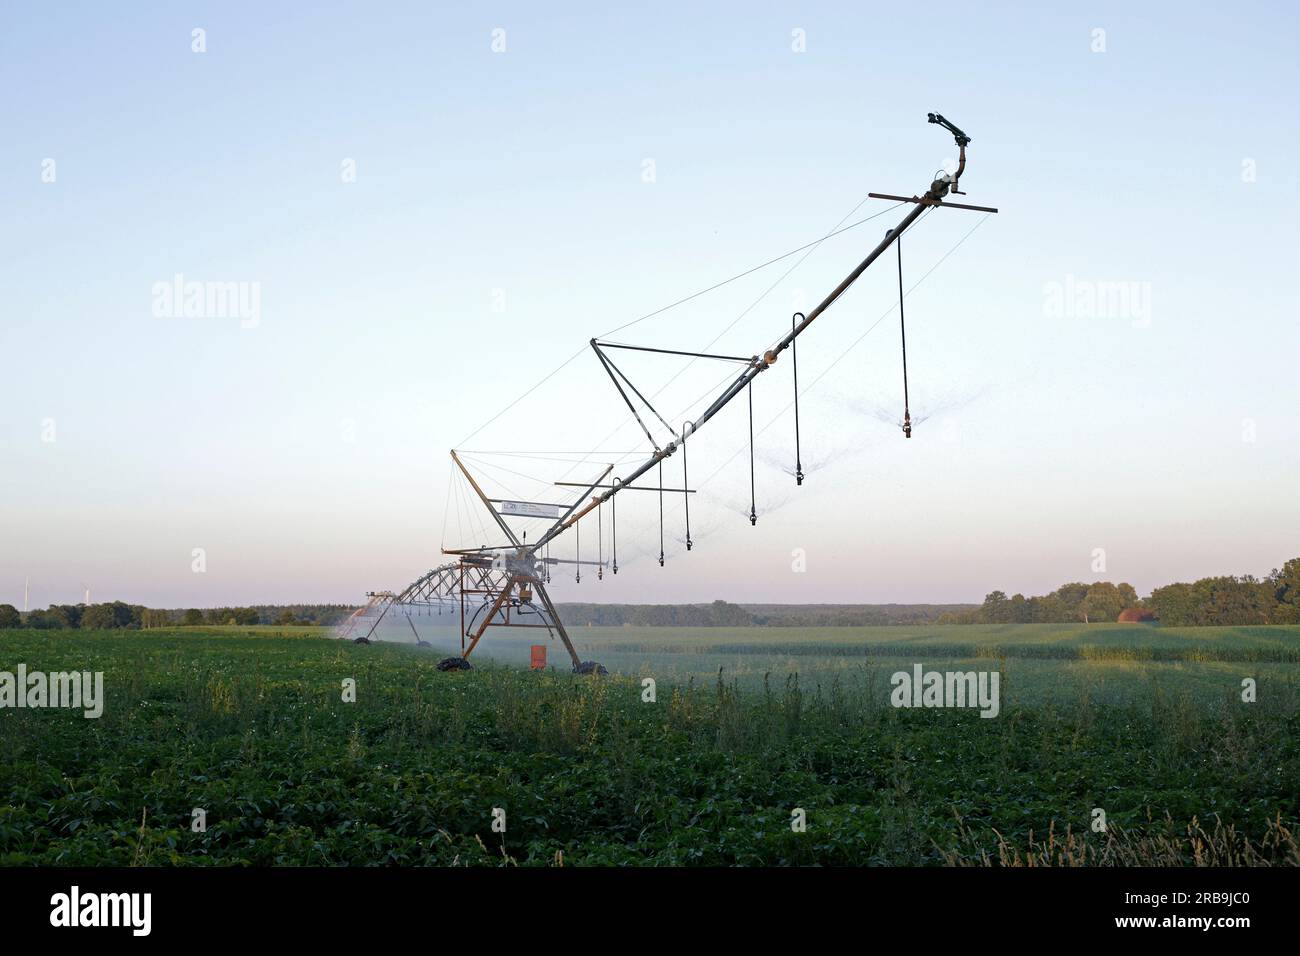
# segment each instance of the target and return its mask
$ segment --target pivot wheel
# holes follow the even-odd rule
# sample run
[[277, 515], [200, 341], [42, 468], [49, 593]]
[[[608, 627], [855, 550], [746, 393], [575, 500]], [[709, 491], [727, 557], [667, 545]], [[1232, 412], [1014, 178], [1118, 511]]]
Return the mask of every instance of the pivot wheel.
[[442, 660], [436, 665], [438, 670], [443, 672], [454, 671], [467, 671], [473, 669], [472, 665], [464, 657], [454, 656]]
[[600, 663], [593, 661], [584, 661], [574, 666], [573, 673], [584, 675], [604, 676], [608, 674], [607, 669]]

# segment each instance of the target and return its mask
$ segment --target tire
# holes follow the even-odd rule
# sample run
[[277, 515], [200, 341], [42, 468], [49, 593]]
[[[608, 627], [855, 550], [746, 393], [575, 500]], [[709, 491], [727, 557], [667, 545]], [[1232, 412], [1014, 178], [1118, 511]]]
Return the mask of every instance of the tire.
[[608, 673], [607, 669], [599, 663], [594, 661], [583, 661], [573, 668], [574, 673], [583, 675], [606, 676]]
[[461, 657], [456, 656], [443, 659], [437, 665], [437, 670], [444, 672], [453, 671], [466, 671], [474, 669], [468, 661]]
[[361, 637], [354, 639], [353, 644], [370, 646], [371, 642], [368, 638], [364, 637]]

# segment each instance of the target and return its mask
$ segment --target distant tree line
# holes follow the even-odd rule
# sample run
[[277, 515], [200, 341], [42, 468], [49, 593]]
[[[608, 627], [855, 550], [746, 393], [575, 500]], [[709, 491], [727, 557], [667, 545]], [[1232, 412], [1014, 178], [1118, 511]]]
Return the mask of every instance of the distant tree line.
[[1027, 598], [1020, 593], [1009, 597], [1002, 591], [991, 591], [980, 606], [968, 610], [945, 613], [939, 617], [938, 624], [1003, 623], [1095, 623], [1116, 621], [1124, 611], [1136, 611], [1169, 626], [1235, 626], [1257, 624], [1300, 624], [1300, 558], [1294, 558], [1262, 579], [1250, 575], [1203, 578], [1193, 583], [1175, 583], [1154, 589], [1145, 600], [1140, 600], [1131, 584], [1106, 582], [1066, 584], [1046, 595]]
[[24, 614], [9, 604], [0, 604], [0, 628], [63, 629], [145, 629], [161, 627], [212, 625], [333, 625], [343, 620], [353, 610], [345, 605], [308, 605], [229, 607], [202, 609], [156, 609], [115, 601], [101, 604], [51, 605], [46, 609], [33, 610]]
[[710, 604], [662, 605], [595, 604], [575, 603], [557, 605], [561, 616], [570, 625], [664, 627], [678, 627], [751, 626], [753, 622], [751, 615], [741, 607], [718, 599]]
[[1098, 622], [1114, 622], [1126, 608], [1137, 606], [1139, 602], [1135, 589], [1128, 583], [1099, 582], [1092, 584], [1074, 582], [1065, 585], [1046, 595], [1027, 598], [1019, 592], [1009, 597], [1002, 591], [994, 591], [987, 595], [982, 604], [967, 611], [942, 614], [938, 620], [938, 624], [968, 624]]
[[159, 626], [168, 623], [159, 612], [137, 605], [129, 605], [120, 601], [99, 604], [51, 605], [45, 610], [37, 609], [23, 614], [10, 604], [0, 604], [0, 628], [64, 629], [69, 628], [102, 629], [123, 628], [136, 629]]
[[1287, 561], [1281, 569], [1275, 569], [1261, 580], [1253, 576], [1204, 578], [1191, 583], [1174, 583], [1154, 590], [1146, 602], [1164, 624], [1182, 626], [1273, 624], [1300, 624], [1300, 557]]
[[933, 624], [944, 613], [960, 613], [975, 607], [969, 604], [889, 604], [867, 605], [742, 605], [750, 613], [754, 625], [774, 627], [854, 627], [923, 624]]
[[564, 621], [580, 626], [695, 627], [813, 627], [872, 626], [934, 622], [941, 613], [965, 611], [975, 606], [960, 604], [932, 605], [916, 604], [854, 605], [740, 605], [718, 600], [708, 604], [655, 605], [566, 603], [557, 606]]
[[[980, 605], [736, 605], [719, 599], [708, 604], [648, 605], [570, 603], [558, 606], [563, 618], [572, 625], [659, 627], [848, 626], [919, 623], [962, 624], [1113, 622], [1128, 610], [1170, 626], [1234, 626], [1258, 624], [1300, 624], [1300, 558], [1293, 558], [1263, 578], [1222, 576], [1160, 586], [1142, 601], [1131, 584], [1069, 582], [1046, 595], [1030, 597], [993, 590]], [[354, 608], [341, 604], [309, 604], [177, 609], [155, 609], [116, 601], [100, 604], [54, 605], [22, 614], [10, 604], [0, 604], [0, 628], [150, 629], [156, 627], [272, 624], [332, 626], [343, 621]]]

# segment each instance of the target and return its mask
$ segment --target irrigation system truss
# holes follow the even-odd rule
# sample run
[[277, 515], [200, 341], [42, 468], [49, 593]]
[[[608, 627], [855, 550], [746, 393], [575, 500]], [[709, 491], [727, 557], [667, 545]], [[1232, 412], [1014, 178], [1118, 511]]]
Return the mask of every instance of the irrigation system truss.
[[[745, 394], [749, 407], [751, 476], [750, 523], [758, 520], [753, 498], [753, 382], [789, 348], [794, 369], [795, 479], [801, 485], [804, 477], [799, 446], [797, 339], [828, 310], [892, 244], [899, 248], [899, 299], [904, 391], [903, 433], [910, 439], [912, 428], [907, 392], [905, 319], [902, 310], [901, 236], [929, 209], [948, 208], [996, 213], [998, 209], [945, 201], [950, 195], [965, 195], [959, 188], [970, 138], [941, 115], [930, 113], [927, 120], [951, 132], [960, 154], [954, 172], [940, 172], [920, 197], [873, 193], [868, 196], [911, 206], [908, 212], [843, 280], [810, 312], [794, 314], [789, 331], [761, 355], [741, 356], [632, 345], [590, 339], [590, 347], [653, 450], [628, 474], [614, 477], [612, 464], [586, 482], [554, 482], [560, 488], [581, 490], [562, 503], [507, 500], [489, 497], [456, 449], [450, 452], [453, 464], [491, 518], [501, 539], [497, 544], [442, 550], [452, 561], [431, 570], [399, 592], [368, 592], [368, 601], [341, 626], [338, 636], [367, 644], [381, 623], [392, 613], [404, 616], [417, 643], [423, 643], [411, 615], [436, 609], [439, 614], [451, 614], [458, 623], [462, 653], [439, 663], [442, 670], [469, 668], [468, 659], [490, 627], [542, 628], [561, 639], [577, 673], [604, 673], [601, 665], [581, 660], [545, 587], [555, 564], [595, 565], [601, 576], [607, 563], [551, 558], [549, 544], [594, 512], [600, 521], [604, 505], [609, 505], [614, 537], [612, 572], [618, 573], [616, 496], [625, 491], [653, 491], [660, 496], [661, 566], [664, 560], [662, 545], [662, 503], [664, 494], [682, 494], [686, 507], [686, 548], [691, 549], [687, 444], [729, 403]], [[613, 355], [625, 349], [731, 363], [738, 371], [697, 417], [674, 428], [622, 370]], [[553, 519], [543, 534], [530, 542], [513, 529], [508, 518]], [[664, 487], [663, 462], [680, 451], [683, 463], [682, 488]], [[654, 472], [654, 484], [637, 484]]]

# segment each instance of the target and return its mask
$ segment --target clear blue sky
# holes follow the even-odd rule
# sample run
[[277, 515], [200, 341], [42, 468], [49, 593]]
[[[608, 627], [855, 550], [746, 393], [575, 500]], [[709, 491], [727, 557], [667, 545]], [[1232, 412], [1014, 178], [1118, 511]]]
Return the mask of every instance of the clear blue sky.
[[[788, 416], [759, 436], [759, 526], [749, 527], [747, 458], [734, 458], [691, 504], [700, 545], [686, 556], [672, 510], [667, 568], [659, 569], [653, 495], [620, 508], [620, 576], [556, 587], [557, 600], [978, 601], [989, 589], [1041, 593], [1067, 580], [1126, 579], [1140, 589], [1211, 573], [1261, 573], [1300, 553], [1300, 377], [1293, 273], [1297, 244], [1296, 9], [1280, 4], [744, 4], [544, 5], [90, 3], [6, 6], [0, 16], [0, 601], [20, 604], [27, 575], [34, 605], [116, 597], [157, 606], [358, 599], [364, 589], [403, 586], [460, 542], [455, 509], [445, 532], [449, 449], [594, 335], [823, 234], [871, 191], [918, 193], [955, 148], [924, 114], [938, 109], [972, 134], [967, 201], [1001, 207], [906, 300], [913, 414], [923, 420], [910, 443], [886, 421], [901, 405], [896, 313], [847, 350], [897, 300], [893, 260], [880, 263], [799, 342], [802, 382], [836, 362], [802, 402], [806, 462], [821, 463], [798, 492], [783, 471], [793, 444]], [[622, 412], [595, 359], [583, 356], [468, 444], [476, 450], [639, 449]], [[879, 238], [896, 213], [827, 242], [716, 344], [749, 355], [779, 335], [795, 302], [816, 303]], [[782, 273], [785, 263], [617, 335], [626, 342], [702, 348]], [[156, 317], [153, 288], [173, 278], [258, 283], [259, 319]], [[961, 239], [980, 215], [940, 209], [909, 234], [903, 251], [909, 286]], [[1052, 311], [1051, 289], [1128, 282], [1150, 299], [1142, 315]], [[702, 430], [690, 464], [701, 479], [745, 443], [743, 405]], [[759, 429], [789, 401], [789, 366], [780, 364], [753, 389]], [[653, 388], [678, 366], [629, 359], [629, 372]], [[677, 385], [700, 393], [720, 372], [694, 369]], [[791, 572], [793, 549], [805, 550], [808, 573]], [[192, 29], [206, 30], [206, 53], [192, 52]], [[1106, 549], [1107, 572], [1093, 573], [1094, 548]], [[193, 573], [193, 549], [205, 549], [206, 573]]]

